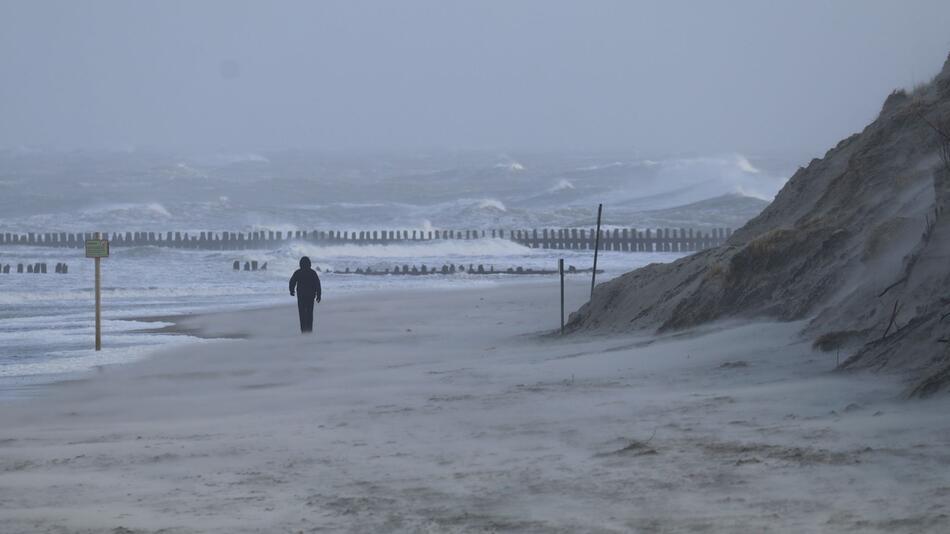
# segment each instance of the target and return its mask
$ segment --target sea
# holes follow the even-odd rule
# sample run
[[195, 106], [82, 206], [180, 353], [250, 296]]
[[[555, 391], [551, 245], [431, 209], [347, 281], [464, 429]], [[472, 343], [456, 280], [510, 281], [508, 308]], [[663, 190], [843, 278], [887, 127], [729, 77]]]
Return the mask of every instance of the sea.
[[[795, 169], [794, 158], [734, 154], [645, 156], [620, 151], [607, 153], [460, 151], [384, 153], [294, 150], [263, 152], [177, 152], [136, 149], [76, 151], [16, 147], [0, 149], [0, 232], [228, 232], [319, 230], [472, 230], [594, 227], [598, 204], [604, 204], [604, 228], [736, 228], [760, 212]], [[323, 272], [324, 300], [316, 314], [332, 313], [334, 302], [360, 292], [427, 289], [478, 288], [518, 282], [557, 284], [557, 277], [509, 275], [358, 276], [340, 271], [370, 268], [377, 271], [404, 265], [439, 267], [446, 264], [553, 271], [559, 258], [580, 270], [592, 267], [592, 251], [531, 249], [500, 238], [375, 245], [321, 245], [290, 241], [270, 249], [236, 251], [171, 249], [149, 246], [112, 248], [110, 257], [102, 260], [103, 350], [94, 351], [94, 261], [83, 257], [83, 250], [0, 244], [0, 265], [12, 265], [11, 274], [0, 274], [0, 398], [27, 398], [47, 383], [78, 378], [107, 366], [132, 362], [175, 344], [206, 342], [189, 336], [154, 333], [162, 324], [141, 319], [294, 303], [286, 285], [301, 256], [307, 255]], [[601, 251], [598, 262], [603, 281], [649, 263], [674, 261], [682, 253]], [[16, 264], [47, 263], [48, 274], [14, 274]], [[267, 271], [232, 270], [233, 261], [267, 263]], [[52, 273], [56, 263], [67, 263], [68, 274]]]

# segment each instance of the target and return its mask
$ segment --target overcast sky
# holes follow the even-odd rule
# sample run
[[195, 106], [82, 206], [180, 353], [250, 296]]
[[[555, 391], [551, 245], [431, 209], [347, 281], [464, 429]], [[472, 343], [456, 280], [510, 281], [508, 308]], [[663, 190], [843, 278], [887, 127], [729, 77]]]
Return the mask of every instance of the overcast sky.
[[874, 118], [889, 90], [930, 80], [950, 52], [950, 0], [757, 1], [425, 1], [251, 2], [247, 1], [0, 1], [0, 146], [181, 148], [245, 150], [292, 148], [416, 149], [431, 148], [631, 149], [644, 152], [777, 152], [818, 154]]

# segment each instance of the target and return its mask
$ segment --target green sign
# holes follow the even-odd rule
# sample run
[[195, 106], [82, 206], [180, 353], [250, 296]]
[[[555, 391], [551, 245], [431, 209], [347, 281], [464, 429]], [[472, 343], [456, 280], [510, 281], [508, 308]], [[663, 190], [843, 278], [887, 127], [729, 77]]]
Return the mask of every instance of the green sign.
[[85, 240], [85, 256], [88, 258], [98, 258], [109, 257], [109, 241], [104, 239], [98, 239], [94, 240]]

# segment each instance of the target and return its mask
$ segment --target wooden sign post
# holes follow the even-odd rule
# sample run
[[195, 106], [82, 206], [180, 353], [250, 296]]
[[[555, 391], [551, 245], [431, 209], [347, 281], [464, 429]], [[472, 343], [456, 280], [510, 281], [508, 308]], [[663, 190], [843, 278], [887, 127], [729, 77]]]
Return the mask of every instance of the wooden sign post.
[[95, 351], [101, 351], [101, 268], [100, 263], [102, 257], [109, 257], [109, 241], [105, 239], [100, 239], [100, 234], [97, 232], [94, 239], [85, 241], [85, 256], [88, 258], [94, 258], [95, 264]]

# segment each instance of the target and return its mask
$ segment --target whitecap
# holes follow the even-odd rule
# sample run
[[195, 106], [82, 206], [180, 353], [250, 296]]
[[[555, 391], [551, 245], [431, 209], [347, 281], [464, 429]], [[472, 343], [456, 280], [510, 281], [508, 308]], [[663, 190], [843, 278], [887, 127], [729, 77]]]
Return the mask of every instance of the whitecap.
[[745, 157], [740, 154], [736, 154], [736, 164], [740, 170], [744, 172], [753, 174], [757, 174], [761, 171], [753, 166], [749, 160]]
[[525, 170], [525, 168], [522, 164], [516, 161], [513, 161], [508, 163], [500, 163], [496, 165], [496, 168], [502, 168], [507, 170], [516, 172]]
[[572, 190], [576, 188], [573, 183], [566, 179], [560, 179], [555, 185], [551, 187], [548, 191], [552, 193], [564, 190]]
[[495, 210], [504, 212], [508, 210], [506, 207], [500, 200], [487, 198], [489, 199], [482, 199], [478, 205], [479, 209], [491, 210]]

